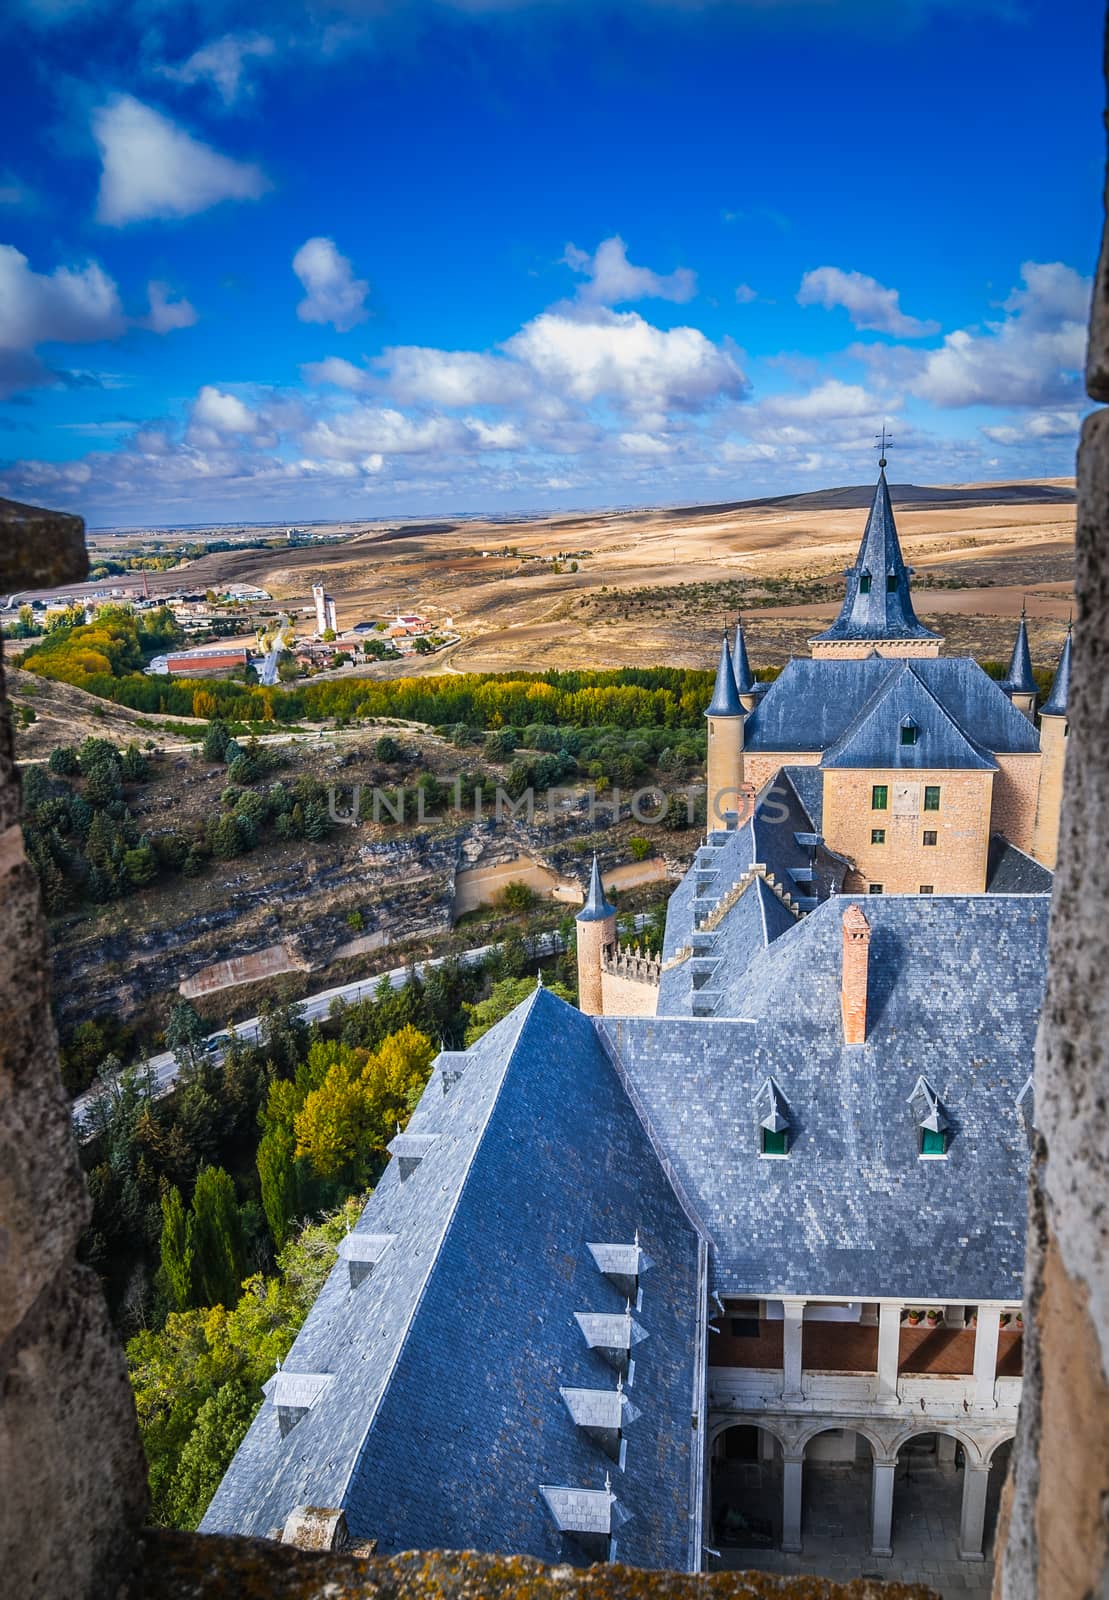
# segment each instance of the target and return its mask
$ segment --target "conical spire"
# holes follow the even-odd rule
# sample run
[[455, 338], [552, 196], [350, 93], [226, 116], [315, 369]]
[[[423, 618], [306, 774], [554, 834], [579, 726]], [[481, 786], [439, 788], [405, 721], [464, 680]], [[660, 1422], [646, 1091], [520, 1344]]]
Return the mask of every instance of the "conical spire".
[[1027, 633], [1025, 610], [1022, 608], [1017, 637], [1013, 649], [1007, 674], [1002, 686], [1008, 693], [1035, 694], [1038, 690], [1033, 672]]
[[830, 628], [816, 637], [822, 641], [929, 639], [937, 638], [916, 619], [910, 592], [910, 570], [904, 562], [897, 533], [884, 467], [880, 473], [855, 566], [847, 570], [846, 594], [838, 617]]
[[583, 908], [577, 915], [576, 921], [599, 921], [615, 915], [615, 909], [606, 899], [597, 856], [595, 852], [593, 856], [589, 888]]
[[1071, 669], [1072, 635], [1069, 623], [1067, 634], [1050, 692], [1040, 711], [1041, 716], [1066, 717], [1067, 707]]
[[718, 665], [712, 698], [705, 714], [709, 717], [741, 717], [745, 714], [739, 698], [728, 639], [726, 631], [722, 637]]
[[755, 679], [749, 663], [741, 622], [737, 619], [732, 657], [733, 670], [737, 691], [740, 696], [752, 693], [755, 686]]

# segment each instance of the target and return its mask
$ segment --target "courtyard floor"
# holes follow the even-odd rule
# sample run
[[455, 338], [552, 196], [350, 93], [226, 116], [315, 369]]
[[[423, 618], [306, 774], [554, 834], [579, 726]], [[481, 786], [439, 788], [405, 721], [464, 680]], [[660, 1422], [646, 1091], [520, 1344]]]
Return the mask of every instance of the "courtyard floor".
[[[956, 1555], [963, 1473], [916, 1465], [899, 1469], [895, 1487], [891, 1557], [876, 1557], [868, 1553], [871, 1469], [868, 1461], [849, 1466], [806, 1465], [803, 1490], [802, 1555], [792, 1555], [764, 1546], [720, 1546], [714, 1534], [708, 1541], [722, 1553], [712, 1566], [735, 1570], [750, 1569], [789, 1575], [821, 1575], [836, 1579], [867, 1576], [929, 1585], [947, 1600], [989, 1599], [992, 1580], [992, 1559], [977, 1563], [961, 1562]], [[714, 1503], [738, 1506], [755, 1527], [772, 1532], [775, 1545], [780, 1539], [781, 1465], [730, 1462], [716, 1468]], [[987, 1511], [988, 1534], [996, 1521], [997, 1488], [992, 1482]]]

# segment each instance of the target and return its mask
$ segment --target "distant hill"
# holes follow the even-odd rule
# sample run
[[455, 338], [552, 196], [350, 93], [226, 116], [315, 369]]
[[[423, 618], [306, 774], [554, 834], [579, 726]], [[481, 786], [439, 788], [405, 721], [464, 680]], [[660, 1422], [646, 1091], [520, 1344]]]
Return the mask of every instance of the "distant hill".
[[[890, 494], [895, 505], [939, 505], [955, 507], [973, 507], [1004, 504], [1075, 504], [1075, 488], [1042, 483], [1014, 482], [987, 485], [941, 487], [890, 483]], [[757, 509], [838, 510], [868, 509], [873, 499], [875, 485], [867, 484], [743, 501], [666, 508], [666, 514], [685, 517], [718, 515], [726, 512]]]

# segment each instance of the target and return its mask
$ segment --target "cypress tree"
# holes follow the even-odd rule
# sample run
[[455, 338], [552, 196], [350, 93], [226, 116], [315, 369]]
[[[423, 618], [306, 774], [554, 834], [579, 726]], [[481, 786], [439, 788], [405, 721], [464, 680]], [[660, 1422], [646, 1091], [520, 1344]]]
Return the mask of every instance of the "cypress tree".
[[198, 1174], [193, 1197], [192, 1233], [197, 1287], [205, 1304], [233, 1307], [237, 1301], [244, 1270], [244, 1248], [242, 1222], [231, 1177], [223, 1168], [205, 1167]]
[[295, 1156], [295, 1137], [289, 1128], [280, 1125], [272, 1128], [260, 1141], [257, 1154], [257, 1166], [260, 1182], [262, 1204], [277, 1248], [281, 1248], [288, 1237], [290, 1225], [299, 1207], [299, 1184]]
[[160, 1199], [163, 1221], [161, 1237], [161, 1265], [168, 1292], [176, 1310], [183, 1311], [192, 1306], [194, 1299], [194, 1260], [192, 1219], [187, 1215], [179, 1188], [174, 1186], [165, 1191]]

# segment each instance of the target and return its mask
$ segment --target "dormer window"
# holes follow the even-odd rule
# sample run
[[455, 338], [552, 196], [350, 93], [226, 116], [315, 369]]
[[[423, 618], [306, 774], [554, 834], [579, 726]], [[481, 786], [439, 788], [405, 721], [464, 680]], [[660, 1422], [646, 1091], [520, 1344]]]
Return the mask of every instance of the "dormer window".
[[900, 745], [905, 746], [914, 746], [918, 743], [919, 728], [912, 719], [907, 718], [901, 723], [900, 732]]
[[767, 1077], [756, 1099], [756, 1109], [760, 1113], [759, 1128], [760, 1156], [770, 1158], [782, 1158], [788, 1156], [790, 1128], [789, 1107], [782, 1092], [773, 1077]]
[[948, 1153], [949, 1139], [949, 1124], [935, 1089], [925, 1077], [919, 1076], [909, 1101], [917, 1118], [920, 1159], [944, 1159]]
[[864, 571], [859, 577], [858, 592], [863, 595], [869, 594], [871, 590], [871, 576], [869, 572]]
[[899, 579], [896, 574], [889, 574], [887, 577], [886, 588], [888, 593], [897, 592]]

